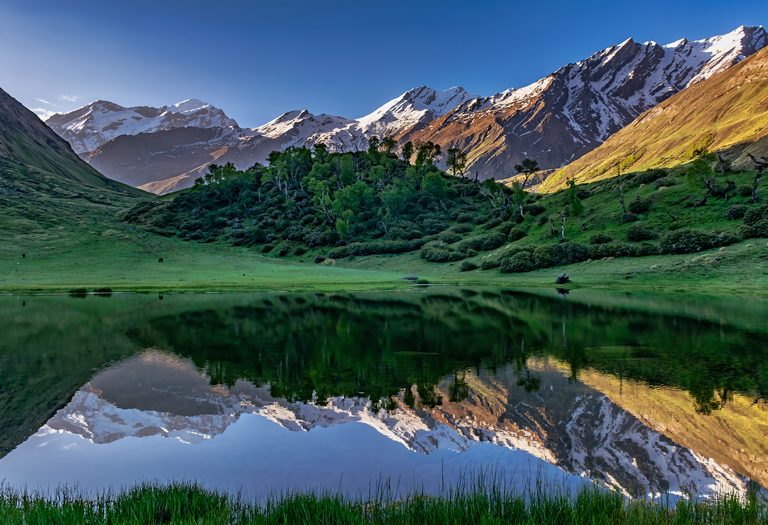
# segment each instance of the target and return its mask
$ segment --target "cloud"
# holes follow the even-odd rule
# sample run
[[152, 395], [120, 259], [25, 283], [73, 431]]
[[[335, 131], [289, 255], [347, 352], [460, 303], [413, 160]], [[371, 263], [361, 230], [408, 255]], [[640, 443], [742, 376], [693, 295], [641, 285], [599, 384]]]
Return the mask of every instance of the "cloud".
[[49, 110], [50, 109], [40, 108], [31, 108], [31, 111], [35, 113], [40, 119], [44, 121], [51, 117], [52, 116], [57, 113], [57, 112]]
[[44, 99], [40, 98], [35, 98], [35, 100], [41, 103], [49, 106], [53, 106], [55, 107], [56, 105]]
[[58, 98], [63, 101], [69, 102], [73, 103], [78, 101], [80, 97], [75, 95], [60, 94]]

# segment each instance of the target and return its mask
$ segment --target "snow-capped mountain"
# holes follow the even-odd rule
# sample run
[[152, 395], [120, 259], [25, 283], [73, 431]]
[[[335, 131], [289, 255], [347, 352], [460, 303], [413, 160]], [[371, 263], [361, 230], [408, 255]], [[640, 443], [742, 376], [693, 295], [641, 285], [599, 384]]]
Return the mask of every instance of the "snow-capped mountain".
[[433, 120], [441, 116], [474, 97], [460, 87], [454, 87], [440, 92], [424, 85], [410, 90], [384, 104], [371, 113], [360, 118], [343, 127], [327, 132], [317, 134], [310, 137], [309, 143], [324, 143], [331, 149], [337, 151], [353, 151], [367, 148], [368, 138], [372, 136], [383, 137], [390, 136], [401, 142]]
[[537, 159], [542, 168], [557, 168], [589, 152], [642, 113], [685, 88], [726, 69], [768, 45], [768, 35], [763, 27], [740, 27], [727, 34], [696, 41], [679, 40], [663, 46], [653, 42], [638, 43], [630, 39], [596, 53], [584, 60], [570, 64], [523, 88], [506, 90], [491, 96], [477, 98], [458, 86], [441, 92], [424, 86], [407, 91], [358, 120], [324, 114], [314, 115], [306, 110], [290, 111], [261, 126], [249, 129], [241, 128], [221, 110], [195, 99], [161, 108], [138, 107], [127, 108], [101, 100], [69, 113], [53, 116], [46, 121], [59, 135], [68, 140], [79, 154], [107, 176], [160, 194], [190, 186], [211, 162], [234, 162], [240, 169], [266, 160], [272, 150], [323, 143], [334, 151], [352, 151], [366, 148], [370, 136], [391, 136], [402, 143], [407, 140], [431, 140], [445, 148], [458, 146], [467, 153], [469, 171], [485, 178], [505, 179], [514, 174], [513, 166], [526, 157]]
[[238, 128], [236, 121], [228, 117], [221, 109], [196, 99], [189, 99], [178, 103], [158, 108], [149, 106], [125, 107], [108, 101], [98, 100], [71, 112], [53, 115], [45, 121], [54, 131], [71, 144], [76, 153], [85, 155], [96, 150], [107, 142], [121, 136], [155, 132], [185, 127], [204, 128]]
[[543, 168], [555, 168], [577, 158], [596, 147], [643, 112], [689, 86], [728, 68], [768, 45], [768, 35], [762, 27], [742, 27], [727, 34], [697, 41], [680, 40], [663, 46], [653, 42], [638, 43], [631, 39], [603, 50], [582, 61], [564, 66], [552, 74], [521, 89], [511, 89], [486, 98], [476, 98], [461, 105], [415, 134], [413, 138], [457, 146], [467, 151], [471, 170], [483, 177], [505, 178], [514, 173], [513, 166], [526, 157], [537, 159]]
[[242, 380], [230, 387], [211, 386], [207, 377], [197, 371], [192, 363], [169, 354], [150, 351], [96, 374], [40, 431], [39, 435], [67, 432], [104, 444], [130, 437], [164, 436], [190, 445], [210, 440], [223, 433], [244, 414], [258, 414], [288, 431], [304, 432], [351, 423], [361, 423], [411, 451], [429, 455], [437, 450], [466, 451], [482, 442], [524, 452], [576, 475], [588, 477], [633, 497], [662, 492], [710, 496], [726, 493], [746, 494], [749, 479], [732, 468], [678, 443], [641, 421], [600, 392], [568, 378], [568, 374], [543, 362], [531, 362], [541, 387], [535, 392], [528, 392], [520, 383], [519, 372], [510, 366], [489, 374], [467, 374], [468, 397], [462, 401], [449, 401], [450, 377], [436, 388], [444, 403], [433, 408], [417, 405], [413, 409], [405, 405], [402, 393], [396, 410], [375, 411], [367, 398], [332, 397], [324, 404], [293, 402], [271, 396], [269, 386], [257, 386]]

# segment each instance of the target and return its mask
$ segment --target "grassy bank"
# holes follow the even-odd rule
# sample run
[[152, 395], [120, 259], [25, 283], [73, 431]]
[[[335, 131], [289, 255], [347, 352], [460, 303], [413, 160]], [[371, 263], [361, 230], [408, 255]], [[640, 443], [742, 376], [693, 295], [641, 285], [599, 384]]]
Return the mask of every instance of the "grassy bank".
[[665, 505], [644, 501], [627, 501], [619, 494], [588, 490], [573, 498], [541, 493], [523, 497], [502, 491], [475, 489], [454, 492], [443, 497], [416, 496], [405, 499], [377, 498], [366, 501], [350, 501], [337, 496], [290, 495], [274, 499], [260, 506], [190, 486], [174, 486], [166, 488], [148, 487], [137, 488], [115, 498], [103, 497], [93, 500], [82, 499], [70, 494], [60, 494], [59, 504], [34, 496], [7, 492], [0, 497], [0, 519], [6, 524], [145, 524], [149, 523], [204, 524], [319, 523], [350, 524], [464, 524], [468, 523], [549, 524], [751, 524], [764, 523], [768, 516], [765, 507], [754, 502], [744, 503], [732, 498], [723, 498], [713, 502], [697, 503], [682, 501], [674, 505]]
[[754, 239], [731, 246], [693, 254], [599, 259], [525, 273], [503, 274], [494, 269], [460, 272], [460, 263], [429, 263], [420, 258], [417, 253], [356, 257], [331, 264], [316, 264], [308, 257], [271, 258], [256, 253], [252, 250], [213, 243], [207, 244], [190, 243], [158, 236], [111, 229], [78, 240], [50, 239], [40, 242], [0, 243], [0, 292], [66, 292], [71, 289], [108, 287], [116, 291], [235, 291], [272, 290], [347, 291], [373, 289], [403, 289], [413, 285], [402, 277], [417, 276], [433, 284], [504, 287], [553, 287], [556, 274], [569, 273], [573, 286], [622, 290], [675, 291], [717, 294], [766, 296], [768, 288], [768, 242], [764, 239]]

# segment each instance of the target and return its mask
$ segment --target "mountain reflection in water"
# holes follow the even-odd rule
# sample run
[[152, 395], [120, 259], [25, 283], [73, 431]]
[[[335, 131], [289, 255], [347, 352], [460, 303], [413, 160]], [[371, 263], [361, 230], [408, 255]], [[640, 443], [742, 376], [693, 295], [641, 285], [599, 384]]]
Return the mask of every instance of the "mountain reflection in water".
[[[665, 493], [710, 496], [726, 492], [744, 495], [751, 487], [768, 485], [768, 422], [758, 361], [766, 352], [753, 344], [761, 334], [694, 319], [582, 305], [521, 294], [466, 293], [461, 296], [421, 295], [379, 299], [350, 296], [279, 296], [168, 311], [167, 307], [119, 327], [131, 352], [95, 374], [43, 426], [0, 461], [0, 473], [11, 485], [48, 486], [65, 483], [96, 491], [142, 481], [194, 480], [215, 488], [244, 491], [259, 497], [289, 489], [341, 489], [348, 493], [366, 492], [378, 479], [396, 479], [404, 489], [418, 487], [433, 491], [471, 471], [490, 469], [505, 473], [506, 481], [522, 489], [542, 481], [575, 488], [590, 479], [631, 496]], [[678, 362], [682, 350], [688, 355], [687, 363]]]

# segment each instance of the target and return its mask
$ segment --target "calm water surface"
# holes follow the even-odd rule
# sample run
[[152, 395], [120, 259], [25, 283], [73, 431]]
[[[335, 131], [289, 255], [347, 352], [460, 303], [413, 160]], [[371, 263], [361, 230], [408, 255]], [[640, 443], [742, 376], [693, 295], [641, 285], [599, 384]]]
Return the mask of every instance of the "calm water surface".
[[122, 488], [138, 482], [196, 481], [204, 486], [260, 498], [290, 490], [330, 490], [363, 496], [385, 483], [397, 491], [422, 490], [437, 492], [472, 473], [491, 472], [522, 491], [544, 481], [571, 490], [594, 482], [634, 497], [666, 493], [707, 497], [724, 492], [765, 494], [768, 486], [768, 305], [758, 301], [727, 301], [645, 296], [506, 292], [462, 290], [431, 290], [385, 294], [241, 295], [117, 295], [110, 297], [0, 297], [0, 477], [6, 485], [49, 491], [65, 484], [89, 493]]

